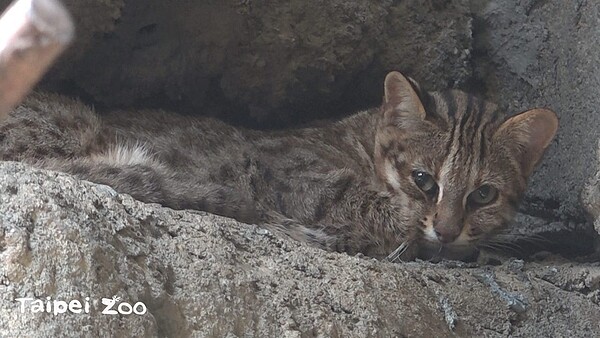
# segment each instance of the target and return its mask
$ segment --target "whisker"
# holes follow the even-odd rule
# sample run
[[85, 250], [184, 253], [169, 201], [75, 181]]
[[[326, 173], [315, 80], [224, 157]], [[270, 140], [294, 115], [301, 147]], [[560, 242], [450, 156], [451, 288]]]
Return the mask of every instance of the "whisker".
[[523, 248], [519, 245], [515, 243], [507, 242], [495, 242], [496, 246], [507, 249], [512, 250], [519, 250]]
[[487, 249], [494, 250], [497, 248], [493, 246], [488, 244], [481, 244], [477, 246], [479, 247], [477, 248], [482, 249]]
[[487, 241], [485, 242], [479, 243], [477, 246], [481, 248], [486, 248], [490, 249], [494, 251], [506, 251], [521, 254], [523, 254], [524, 250], [521, 246], [515, 243], [508, 242], [494, 241]]
[[546, 246], [554, 244], [555, 242], [547, 238], [537, 234], [502, 234], [494, 236], [485, 242], [489, 242], [498, 243], [506, 248], [507, 246], [512, 248], [511, 250], [521, 255], [528, 251], [531, 252], [532, 250], [530, 247], [527, 251], [525, 248], [526, 247], [534, 246], [534, 250], [538, 249], [542, 249]]
[[537, 234], [528, 234], [524, 239], [528, 240], [532, 240], [545, 243], [546, 244], [555, 244], [555, 241], [541, 235]]
[[543, 236], [538, 234], [520, 234], [510, 233], [506, 233], [504, 234], [498, 234], [493, 237], [494, 241], [496, 239], [500, 239], [505, 241], [509, 240], [514, 242], [515, 241], [520, 241], [524, 240], [529, 241], [536, 241], [551, 244], [555, 242]]
[[443, 251], [443, 246], [441, 243], [439, 246], [439, 249], [435, 256], [432, 258], [439, 258], [441, 255], [442, 249]]
[[400, 244], [397, 249], [396, 249], [389, 255], [388, 255], [386, 259], [390, 262], [394, 263], [395, 262], [399, 259], [402, 254], [408, 249], [409, 245], [409, 243], [408, 242], [404, 242]]

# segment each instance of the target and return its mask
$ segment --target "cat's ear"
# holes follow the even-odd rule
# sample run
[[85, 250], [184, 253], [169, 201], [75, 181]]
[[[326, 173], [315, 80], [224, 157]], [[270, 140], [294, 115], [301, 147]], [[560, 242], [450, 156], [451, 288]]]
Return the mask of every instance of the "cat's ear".
[[395, 71], [389, 73], [386, 77], [384, 82], [385, 100], [385, 113], [386, 118], [397, 117], [416, 117], [422, 120], [427, 116], [423, 105], [415, 88], [419, 87], [413, 79], [409, 80], [400, 73]]
[[516, 157], [520, 164], [524, 175], [529, 176], [542, 157], [544, 152], [557, 132], [558, 124], [558, 120], [556, 114], [550, 110], [541, 108], [529, 110], [514, 116], [506, 120], [499, 128], [494, 135], [493, 139], [508, 145], [516, 153]]

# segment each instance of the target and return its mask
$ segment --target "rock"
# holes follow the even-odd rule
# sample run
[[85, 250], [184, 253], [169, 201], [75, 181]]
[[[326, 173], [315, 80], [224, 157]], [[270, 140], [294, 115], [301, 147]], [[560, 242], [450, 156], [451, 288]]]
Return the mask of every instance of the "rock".
[[177, 5], [164, 1], [132, 0], [64, 0], [77, 22], [78, 40], [69, 53], [46, 79], [47, 88], [63, 91], [67, 90], [94, 101], [98, 107], [140, 105], [165, 107], [170, 106], [180, 111], [217, 115], [232, 121], [250, 123], [264, 127], [351, 113], [357, 109], [380, 104], [383, 78], [388, 70], [401, 70], [418, 79], [430, 88], [444, 88], [449, 84], [463, 83], [470, 75], [471, 22], [467, 0], [454, 0], [439, 4], [412, 0], [399, 2], [389, 1], [305, 1], [281, 0], [264, 3], [257, 1], [210, 2], [202, 1], [178, 1]]
[[[550, 257], [540, 263], [510, 260], [499, 266], [479, 266], [458, 262], [394, 264], [323, 251], [275, 237], [255, 227], [201, 212], [172, 210], [138, 202], [107, 187], [77, 180], [65, 174], [33, 169], [20, 163], [0, 162], [0, 336], [134, 336], [138, 337], [225, 336], [344, 336], [481, 336], [511, 335], [516, 336], [580, 336], [600, 333], [599, 315], [600, 267], [598, 263], [577, 264]], [[89, 313], [32, 313], [31, 301], [16, 301], [17, 297], [46, 300], [56, 309], [54, 301], [89, 303]], [[110, 299], [120, 297], [115, 304], [145, 304], [147, 311], [143, 314], [116, 315], [102, 314], [102, 298]]]
[[584, 188], [582, 195], [583, 204], [586, 210], [591, 217], [594, 224], [595, 230], [600, 234], [600, 140], [598, 143], [597, 157], [598, 161], [594, 164], [595, 172], [593, 172], [588, 182]]
[[598, 170], [595, 155], [600, 134], [600, 121], [598, 88], [600, 88], [600, 29], [596, 21], [600, 13], [600, 2], [579, 1], [568, 4], [557, 1], [535, 1], [500, 0], [489, 2], [474, 2], [475, 27], [474, 32], [474, 56], [475, 73], [487, 90], [487, 94], [506, 107], [510, 112], [518, 112], [535, 106], [552, 108], [559, 116], [560, 123], [558, 135], [548, 150], [546, 158], [533, 177], [528, 199], [536, 203], [545, 203], [547, 209], [560, 215], [562, 219], [583, 219], [583, 209], [579, 200], [580, 194], [590, 175]]

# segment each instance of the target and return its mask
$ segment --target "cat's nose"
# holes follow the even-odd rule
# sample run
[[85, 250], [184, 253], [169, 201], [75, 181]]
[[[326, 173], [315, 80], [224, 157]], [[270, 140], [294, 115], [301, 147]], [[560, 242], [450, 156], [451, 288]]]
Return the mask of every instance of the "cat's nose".
[[455, 229], [448, 227], [443, 227], [435, 229], [435, 233], [437, 237], [437, 238], [440, 242], [445, 244], [453, 242], [458, 236], [460, 232], [461, 231], [455, 231]]

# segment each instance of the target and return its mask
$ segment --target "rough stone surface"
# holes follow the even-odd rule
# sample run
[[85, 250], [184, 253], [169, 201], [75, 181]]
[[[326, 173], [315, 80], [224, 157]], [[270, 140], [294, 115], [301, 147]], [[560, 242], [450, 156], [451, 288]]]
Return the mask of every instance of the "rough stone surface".
[[537, 1], [496, 0], [492, 1], [473, 1], [474, 6], [475, 74], [486, 85], [488, 94], [515, 113], [534, 106], [548, 106], [559, 114], [560, 125], [558, 136], [549, 149], [547, 157], [533, 178], [529, 196], [530, 200], [545, 202], [548, 209], [558, 212], [563, 218], [580, 217], [582, 210], [579, 198], [584, 185], [595, 171], [597, 142], [600, 138], [600, 98], [598, 91], [600, 83], [600, 27], [597, 20], [600, 15], [600, 3], [592, 1]]
[[582, 201], [585, 208], [594, 223], [594, 227], [597, 232], [600, 233], [600, 140], [598, 143], [597, 157], [597, 161], [594, 165], [595, 171], [584, 188], [582, 195]]
[[91, 0], [65, 0], [76, 19], [79, 33], [77, 42], [47, 80], [55, 88], [68, 89], [95, 102], [99, 106], [170, 105], [181, 111], [208, 114], [218, 114], [222, 117], [261, 126], [303, 121], [354, 111], [360, 106], [380, 104], [382, 80], [388, 70], [399, 69], [420, 80], [429, 87], [442, 88], [465, 81], [470, 75], [471, 23], [467, 0], [452, 0], [440, 4], [415, 0], [403, 1], [301, 1], [279, 0], [266, 3], [258, 1], [205, 1]]
[[[120, 337], [187, 336], [218, 337], [229, 336], [284, 337], [447, 336], [453, 333], [459, 336], [584, 336], [600, 334], [600, 267], [599, 263], [577, 264], [550, 257], [542, 261], [525, 263], [514, 259], [497, 266], [478, 266], [458, 262], [394, 264], [322, 251], [274, 237], [264, 230], [200, 212], [174, 211], [155, 205], [145, 205], [127, 196], [117, 194], [110, 188], [76, 180], [68, 175], [32, 169], [21, 163], [0, 162], [0, 336], [113, 336]], [[90, 314], [62, 314], [32, 313], [29, 305], [20, 313], [19, 297], [69, 301], [90, 299]], [[143, 302], [149, 311], [143, 315], [104, 315], [99, 299], [120, 296], [119, 302]]]

